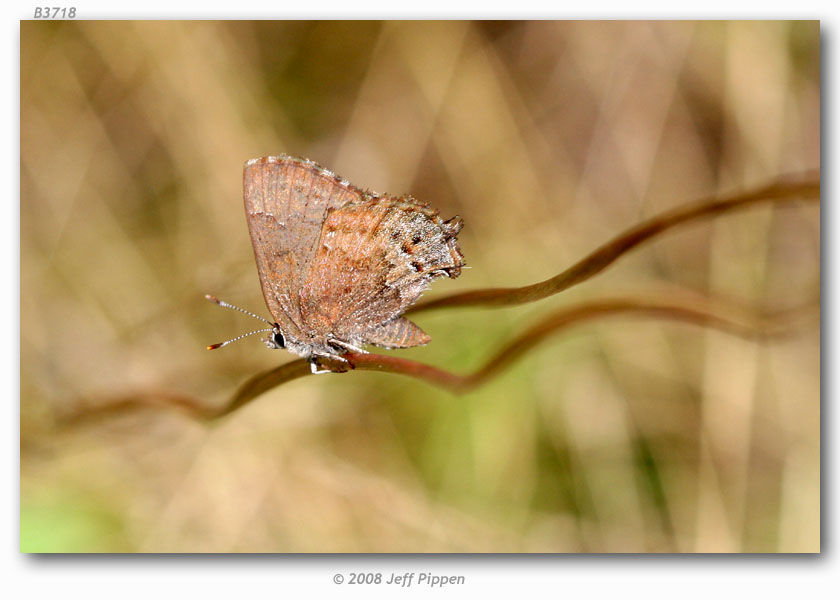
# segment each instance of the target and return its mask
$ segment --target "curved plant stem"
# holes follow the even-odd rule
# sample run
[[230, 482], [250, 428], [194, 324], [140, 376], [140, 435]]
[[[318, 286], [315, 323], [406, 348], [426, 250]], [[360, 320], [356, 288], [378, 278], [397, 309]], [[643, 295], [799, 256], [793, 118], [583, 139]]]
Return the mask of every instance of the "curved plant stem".
[[[454, 393], [463, 393], [474, 389], [487, 382], [550, 336], [573, 325], [619, 314], [674, 320], [717, 329], [742, 337], [756, 337], [788, 334], [795, 330], [803, 315], [816, 312], [815, 304], [757, 317], [746, 311], [684, 294], [669, 293], [667, 298], [619, 298], [590, 301], [555, 311], [512, 340], [502, 348], [481, 367], [472, 373], [461, 375], [419, 362], [389, 355], [351, 353], [344, 355], [352, 369], [386, 372], [409, 376]], [[226, 415], [249, 402], [267, 390], [309, 373], [309, 366], [304, 360], [298, 360], [256, 376], [249, 380], [239, 389], [226, 407], [219, 412], [218, 416]]]
[[730, 313], [698, 302], [663, 300], [649, 300], [634, 298], [616, 298], [589, 302], [555, 311], [512, 340], [474, 372], [462, 376], [420, 363], [390, 356], [364, 355], [353, 354], [346, 357], [358, 369], [387, 371], [411, 376], [456, 393], [463, 393], [476, 388], [496, 376], [544, 340], [564, 329], [576, 324], [620, 314], [680, 321], [724, 331], [737, 336], [746, 338], [779, 335], [792, 332], [793, 321], [797, 321], [804, 309], [800, 308], [780, 312], [773, 315], [758, 318], [743, 314]]
[[82, 402], [65, 414], [59, 414], [55, 423], [62, 428], [70, 428], [132, 413], [138, 410], [147, 409], [166, 409], [176, 411], [196, 420], [205, 420], [214, 418], [218, 416], [218, 410], [208, 406], [199, 399], [192, 396], [167, 392], [150, 390], [134, 392], [112, 397], [94, 404]]
[[[804, 316], [818, 316], [818, 302], [802, 307], [780, 311], [764, 316], [756, 316], [747, 310], [702, 299], [692, 295], [669, 292], [662, 297], [638, 298], [629, 297], [595, 300], [557, 310], [548, 315], [509, 342], [473, 373], [458, 374], [427, 364], [394, 356], [353, 353], [344, 355], [351, 369], [377, 371], [405, 375], [457, 394], [470, 391], [486, 383], [549, 337], [574, 325], [611, 316], [620, 315], [674, 320], [717, 329], [742, 337], [759, 337], [789, 334], [796, 331]], [[127, 413], [142, 408], [171, 408], [197, 420], [211, 421], [232, 413], [266, 392], [290, 381], [311, 375], [309, 363], [301, 358], [252, 377], [245, 381], [223, 408], [209, 408], [199, 399], [184, 395], [150, 392], [125, 395], [96, 406], [86, 406], [61, 420], [61, 425], [70, 426]]]
[[[509, 342], [474, 373], [457, 374], [433, 366], [394, 356], [354, 353], [345, 355], [347, 362], [325, 365], [337, 371], [352, 369], [381, 371], [409, 376], [456, 393], [467, 392], [487, 382], [548, 337], [575, 324], [621, 314], [675, 320], [718, 329], [743, 337], [763, 336], [790, 333], [803, 309], [783, 311], [764, 317], [705, 299], [672, 292], [653, 298], [620, 298], [596, 300], [556, 310]], [[484, 289], [460, 293], [416, 304], [409, 312], [454, 306], [508, 306], [540, 300], [584, 281], [602, 271], [631, 249], [678, 225], [766, 202], [820, 201], [820, 176], [818, 172], [798, 180], [783, 180], [742, 194], [710, 198], [671, 210], [629, 229], [555, 277], [525, 287]], [[295, 379], [310, 375], [310, 365], [302, 358], [252, 377], [242, 384], [228, 403], [220, 409], [210, 408], [191, 396], [156, 392], [127, 394], [98, 407], [83, 407], [60, 422], [65, 425], [72, 425], [99, 417], [112, 416], [145, 407], [172, 408], [198, 420], [213, 420], [232, 413], [267, 391]], [[818, 300], [804, 309], [812, 310], [820, 305]]]
[[192, 396], [156, 391], [137, 392], [119, 396], [94, 404], [84, 403], [70, 413], [59, 418], [58, 425], [62, 427], [70, 427], [126, 414], [142, 409], [170, 409], [199, 421], [207, 421], [217, 419], [230, 413], [267, 391], [275, 387], [311, 373], [309, 364], [303, 360], [295, 360], [254, 376], [242, 383], [232, 399], [221, 408], [208, 406], [203, 400]]
[[543, 299], [583, 282], [604, 270], [627, 252], [660, 234], [681, 224], [718, 215], [730, 211], [747, 208], [760, 203], [778, 203], [804, 200], [820, 201], [820, 173], [800, 177], [797, 181], [786, 179], [746, 192], [728, 196], [715, 196], [673, 209], [630, 228], [561, 273], [544, 281], [518, 288], [489, 288], [463, 292], [419, 302], [405, 312], [410, 313], [447, 307], [465, 306], [500, 307], [528, 303]]

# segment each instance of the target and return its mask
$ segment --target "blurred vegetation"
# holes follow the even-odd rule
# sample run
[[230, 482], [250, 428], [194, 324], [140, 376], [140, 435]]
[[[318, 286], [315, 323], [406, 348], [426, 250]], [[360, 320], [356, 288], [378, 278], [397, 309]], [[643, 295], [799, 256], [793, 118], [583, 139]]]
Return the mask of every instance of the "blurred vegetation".
[[[21, 551], [46, 552], [815, 552], [820, 545], [820, 337], [814, 327], [782, 341], [756, 342], [670, 322], [614, 318], [584, 325], [551, 339], [489, 384], [459, 397], [403, 377], [369, 372], [303, 378], [275, 390], [209, 427], [172, 412], [147, 410], [68, 429], [56, 424], [81, 403], [96, 405], [130, 393], [197, 396], [220, 407], [244, 379], [292, 358], [251, 338], [210, 354], [203, 347], [252, 328], [252, 320], [204, 301], [204, 293], [265, 313], [241, 203], [241, 166], [249, 158], [282, 152], [312, 158], [362, 187], [429, 200], [446, 218], [459, 213], [467, 224], [459, 238], [470, 269], [455, 281], [437, 281], [425, 297], [478, 287], [523, 285], [552, 276], [636, 221], [701, 197], [749, 187], [820, 166], [819, 22], [27, 22], [21, 24]], [[511, 338], [563, 303], [671, 285], [769, 310], [799, 304], [819, 294], [821, 217], [815, 208], [766, 206], [686, 228], [633, 253], [589, 283], [542, 302], [499, 310], [457, 308], [417, 314], [416, 320], [434, 339], [427, 347], [393, 352], [460, 373], [475, 369]]]

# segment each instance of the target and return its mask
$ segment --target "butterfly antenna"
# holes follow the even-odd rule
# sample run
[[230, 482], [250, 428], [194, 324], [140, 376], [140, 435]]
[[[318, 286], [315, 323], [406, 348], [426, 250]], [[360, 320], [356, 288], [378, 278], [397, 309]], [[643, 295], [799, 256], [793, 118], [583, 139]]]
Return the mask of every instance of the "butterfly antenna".
[[236, 306], [223, 301], [211, 295], [208, 294], [204, 297], [209, 300], [222, 307], [228, 308], [239, 311], [250, 316], [265, 322], [274, 327], [275, 324], [270, 321], [251, 312]]
[[226, 341], [219, 343], [214, 344], [207, 346], [207, 350], [211, 350], [219, 348], [241, 339], [257, 333], [275, 331], [272, 327], [271, 329], [265, 329], [257, 330], [247, 333]]

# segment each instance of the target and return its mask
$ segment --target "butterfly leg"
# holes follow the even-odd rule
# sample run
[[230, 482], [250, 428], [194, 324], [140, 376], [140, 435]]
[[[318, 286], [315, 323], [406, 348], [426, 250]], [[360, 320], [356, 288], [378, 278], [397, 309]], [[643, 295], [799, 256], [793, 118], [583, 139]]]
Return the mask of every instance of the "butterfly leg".
[[[346, 372], [348, 367], [353, 368], [348, 361], [339, 355], [331, 354], [314, 353], [306, 358], [310, 364], [311, 373], [314, 374], [337, 373]], [[320, 369], [317, 360], [320, 357], [336, 363], [341, 363], [347, 367], [335, 370], [329, 368], [325, 369]]]
[[358, 353], [364, 354], [369, 353], [363, 349], [344, 341], [334, 338], [328, 338], [328, 343], [338, 346], [347, 350]]
[[313, 358], [310, 362], [311, 373], [316, 375], [319, 374], [331, 373], [332, 371], [329, 369], [319, 369], [317, 363]]

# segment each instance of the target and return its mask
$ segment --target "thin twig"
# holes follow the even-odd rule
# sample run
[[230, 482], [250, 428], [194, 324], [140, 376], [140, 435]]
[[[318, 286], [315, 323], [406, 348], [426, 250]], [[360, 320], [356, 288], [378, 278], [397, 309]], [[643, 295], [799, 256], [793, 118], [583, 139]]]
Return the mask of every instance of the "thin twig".
[[[669, 292], [667, 299], [622, 298], [592, 301], [555, 311], [511, 341], [474, 373], [461, 375], [418, 362], [392, 356], [353, 353], [344, 355], [352, 369], [371, 370], [407, 375], [456, 393], [469, 391], [485, 383], [548, 337], [574, 324], [618, 314], [629, 314], [682, 321], [719, 329], [744, 337], [771, 335], [792, 331], [793, 318], [803, 310], [777, 312], [770, 317], [762, 318], [705, 300], [680, 298]], [[496, 288], [460, 293], [415, 305], [411, 311], [452, 306], [504, 306], [536, 301], [557, 293], [590, 278], [603, 270], [628, 251], [677, 225], [765, 202], [785, 202], [797, 200], [819, 200], [821, 176], [817, 173], [801, 181], [782, 181], [748, 192], [732, 196], [711, 198], [672, 210], [629, 229], [562, 273], [542, 282], [518, 288]], [[232, 413], [267, 391], [290, 381], [310, 374], [309, 364], [301, 358], [248, 379], [222, 409], [209, 408], [196, 398], [170, 393], [139, 393], [122, 396], [104, 405], [84, 407], [62, 420], [62, 424], [71, 425], [99, 417], [111, 416], [145, 407], [172, 408], [198, 420], [213, 420]], [[340, 363], [328, 365], [335, 370], [343, 370]]]
[[558, 293], [585, 281], [604, 270], [630, 250], [666, 231], [684, 223], [718, 215], [730, 211], [747, 208], [757, 204], [769, 202], [778, 203], [804, 200], [820, 201], [820, 173], [816, 172], [793, 181], [788, 178], [760, 188], [735, 195], [710, 197], [669, 211], [652, 218], [629, 229], [602, 246], [580, 261], [557, 275], [541, 282], [517, 288], [491, 288], [467, 291], [419, 302], [405, 312], [409, 313], [456, 306], [502, 307], [537, 301]]
[[183, 394], [153, 390], [151, 391], [138, 391], [117, 396], [95, 402], [80, 402], [71, 410], [63, 414], [57, 414], [56, 425], [67, 429], [120, 416], [144, 409], [162, 409], [173, 410], [196, 420], [207, 420], [216, 418], [220, 415], [218, 410], [208, 406], [201, 399]]
[[[473, 390], [496, 376], [547, 338], [571, 326], [615, 315], [623, 315], [674, 320], [717, 329], [745, 338], [784, 335], [797, 331], [804, 315], [818, 315], [818, 301], [803, 307], [775, 312], [771, 315], [758, 317], [731, 304], [712, 302], [693, 296], [668, 292], [667, 297], [639, 298], [630, 297], [596, 300], [560, 309], [548, 315], [508, 343], [473, 373], [456, 374], [434, 366], [394, 356], [354, 353], [344, 355], [351, 369], [385, 372], [408, 376], [457, 394]], [[309, 363], [301, 358], [252, 377], [242, 384], [228, 403], [220, 409], [210, 408], [199, 399], [184, 395], [155, 392], [125, 395], [94, 406], [84, 406], [59, 421], [62, 426], [73, 426], [146, 408], [161, 408], [174, 409], [196, 420], [212, 421], [232, 413], [269, 390], [296, 379], [311, 375]]]
[[[758, 317], [718, 302], [709, 302], [685, 294], [676, 296], [670, 292], [667, 298], [619, 298], [590, 301], [555, 311], [509, 342], [475, 372], [461, 375], [419, 362], [398, 357], [385, 355], [352, 353], [343, 355], [353, 369], [386, 372], [409, 376], [454, 393], [462, 393], [475, 389], [500, 373], [547, 338], [573, 325], [619, 314], [674, 320], [717, 329], [745, 338], [788, 334], [795, 331], [804, 313], [816, 313], [815, 303]], [[237, 391], [232, 400], [218, 415], [226, 415], [246, 404], [265, 391], [299, 377], [310, 374], [308, 364], [302, 359], [253, 377]]]

